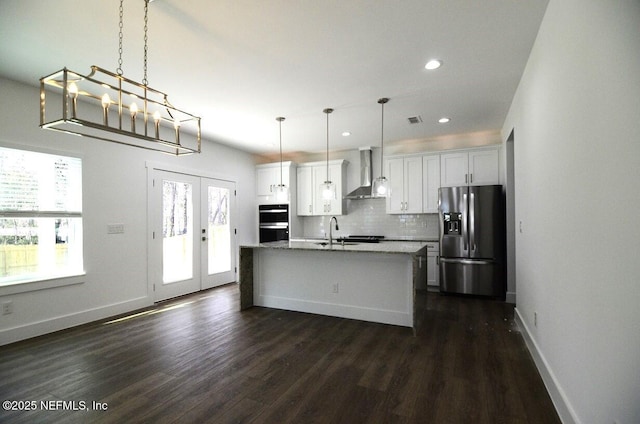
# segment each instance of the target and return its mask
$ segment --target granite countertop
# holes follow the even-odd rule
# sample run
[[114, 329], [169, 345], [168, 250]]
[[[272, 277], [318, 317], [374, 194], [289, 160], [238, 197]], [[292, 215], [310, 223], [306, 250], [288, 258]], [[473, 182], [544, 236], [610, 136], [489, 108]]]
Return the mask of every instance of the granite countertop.
[[253, 246], [242, 246], [240, 247], [261, 248], [278, 249], [301, 250], [326, 251], [360, 252], [377, 253], [418, 254], [421, 250], [426, 248], [426, 242], [420, 241], [383, 241], [379, 243], [345, 243], [344, 245], [335, 241], [331, 247], [326, 240], [320, 239], [293, 239], [289, 241], [282, 241], [263, 243]]

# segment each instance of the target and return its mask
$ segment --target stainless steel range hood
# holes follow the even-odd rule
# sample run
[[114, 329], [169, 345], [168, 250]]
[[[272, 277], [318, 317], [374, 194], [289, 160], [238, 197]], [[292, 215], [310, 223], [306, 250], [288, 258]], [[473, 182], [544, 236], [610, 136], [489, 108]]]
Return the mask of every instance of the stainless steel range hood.
[[360, 186], [345, 196], [344, 199], [366, 199], [373, 198], [372, 193], [373, 170], [372, 169], [372, 151], [370, 147], [360, 148]]

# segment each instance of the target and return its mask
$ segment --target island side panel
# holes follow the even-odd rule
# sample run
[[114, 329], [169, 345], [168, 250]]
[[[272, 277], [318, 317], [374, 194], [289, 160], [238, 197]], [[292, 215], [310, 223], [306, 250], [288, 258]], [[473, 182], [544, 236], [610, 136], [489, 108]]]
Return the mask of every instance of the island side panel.
[[277, 249], [256, 249], [254, 253], [254, 305], [377, 322], [413, 327], [414, 313], [414, 267], [412, 254], [365, 253], [359, 252], [336, 252]]
[[244, 310], [254, 306], [254, 283], [253, 279], [254, 273], [254, 249], [250, 247], [240, 247], [240, 282], [239, 286], [240, 290], [240, 310]]
[[419, 279], [425, 279], [422, 283], [426, 284], [427, 266], [427, 249], [426, 245], [412, 256], [412, 269], [413, 273], [412, 280], [413, 284], [412, 291], [412, 306], [414, 335], [418, 325], [417, 316], [416, 292], [421, 285]]

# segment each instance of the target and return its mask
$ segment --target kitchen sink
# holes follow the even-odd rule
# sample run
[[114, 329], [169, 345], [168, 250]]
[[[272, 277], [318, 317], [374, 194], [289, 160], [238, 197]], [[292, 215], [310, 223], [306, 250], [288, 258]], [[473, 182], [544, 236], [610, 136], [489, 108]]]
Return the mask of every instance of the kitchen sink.
[[[340, 242], [334, 241], [333, 245], [336, 246], [356, 245], [360, 244], [359, 243], [347, 242]], [[315, 243], [316, 245], [325, 246], [329, 245], [329, 242], [327, 241], [323, 242], [317, 242]]]

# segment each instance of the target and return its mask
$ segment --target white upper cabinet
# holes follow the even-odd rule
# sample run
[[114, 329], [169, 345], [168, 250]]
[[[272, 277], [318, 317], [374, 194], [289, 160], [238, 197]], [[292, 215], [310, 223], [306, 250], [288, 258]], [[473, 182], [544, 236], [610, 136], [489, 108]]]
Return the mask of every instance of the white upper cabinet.
[[[343, 198], [346, 190], [346, 167], [349, 162], [342, 160], [329, 161], [328, 171], [326, 162], [317, 162], [300, 164], [297, 171], [297, 211], [299, 216], [340, 215], [346, 212], [346, 202]], [[329, 200], [323, 199], [322, 195], [321, 184], [327, 181], [327, 176], [336, 188], [336, 198]]]
[[[276, 187], [280, 184], [281, 178], [281, 166], [280, 161], [276, 163], [272, 163], [259, 165], [256, 166], [256, 192], [259, 204], [272, 204], [283, 203], [276, 199]], [[282, 162], [282, 183], [291, 189], [291, 172], [296, 168], [291, 162]]]
[[440, 170], [440, 154], [434, 155], [426, 155], [422, 157], [423, 165], [422, 164], [423, 194], [423, 213], [438, 213], [438, 190], [440, 186], [441, 173]]
[[442, 153], [440, 156], [441, 187], [448, 187], [470, 185], [483, 185], [500, 184], [499, 163], [499, 149], [477, 149], [479, 150], [460, 151], [449, 153]]
[[390, 194], [386, 199], [387, 213], [391, 214], [414, 213], [422, 213], [423, 209], [423, 165], [421, 156], [393, 158], [386, 161], [386, 177], [388, 178], [390, 186]]
[[297, 168], [297, 211], [299, 216], [309, 216], [313, 215], [313, 203], [314, 199], [313, 180], [313, 167], [301, 166]]
[[469, 163], [470, 185], [485, 185], [500, 184], [499, 159], [499, 149], [492, 149], [490, 150], [485, 150], [469, 151]]
[[461, 186], [468, 185], [468, 152], [456, 152], [452, 153], [444, 153], [440, 155], [441, 161], [441, 187]]

